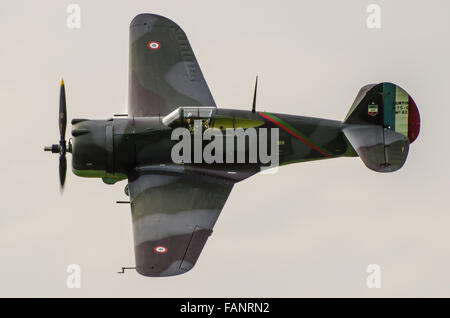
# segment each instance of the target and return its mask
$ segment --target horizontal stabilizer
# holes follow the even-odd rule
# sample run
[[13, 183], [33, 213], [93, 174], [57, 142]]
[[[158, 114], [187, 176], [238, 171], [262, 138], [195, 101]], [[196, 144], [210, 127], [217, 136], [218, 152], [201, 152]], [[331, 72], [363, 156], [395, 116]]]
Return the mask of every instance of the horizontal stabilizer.
[[384, 128], [380, 126], [370, 125], [352, 125], [343, 129], [344, 134], [364, 163], [370, 169], [379, 172], [392, 172], [401, 168], [405, 162], [408, 154], [409, 146], [409, 141], [407, 137], [388, 128]]

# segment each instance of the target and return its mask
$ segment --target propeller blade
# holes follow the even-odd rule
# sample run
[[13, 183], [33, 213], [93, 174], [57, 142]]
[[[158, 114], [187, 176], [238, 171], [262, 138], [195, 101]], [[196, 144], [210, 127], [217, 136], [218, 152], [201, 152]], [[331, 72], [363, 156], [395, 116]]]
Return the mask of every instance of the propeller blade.
[[60, 93], [59, 118], [59, 123], [60, 137], [60, 141], [65, 141], [65, 137], [67, 121], [67, 112], [66, 105], [65, 88], [64, 81], [62, 78], [61, 82]]
[[61, 189], [64, 186], [65, 178], [66, 177], [67, 163], [66, 159], [65, 154], [61, 154], [59, 160], [59, 173]]
[[50, 146], [47, 146], [43, 149], [46, 151], [50, 151], [53, 153], [59, 153], [59, 176], [61, 188], [61, 192], [64, 186], [66, 175], [67, 169], [67, 165], [66, 154], [67, 150], [71, 151], [71, 146], [69, 141], [69, 146], [66, 145], [65, 135], [66, 131], [67, 123], [67, 116], [66, 101], [64, 80], [62, 78], [60, 88], [59, 114], [58, 117], [60, 136], [59, 144], [54, 144]]

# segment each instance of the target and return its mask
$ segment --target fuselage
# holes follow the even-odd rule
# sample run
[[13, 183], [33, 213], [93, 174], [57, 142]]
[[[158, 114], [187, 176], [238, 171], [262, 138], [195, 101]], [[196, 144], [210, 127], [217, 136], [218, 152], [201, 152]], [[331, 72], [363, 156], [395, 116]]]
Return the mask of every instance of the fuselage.
[[[160, 169], [186, 172], [190, 171], [239, 181], [258, 172], [263, 168], [289, 164], [297, 162], [357, 155], [342, 133], [342, 122], [324, 119], [291, 115], [207, 107], [181, 107], [167, 116], [149, 117], [117, 117], [107, 120], [95, 120], [73, 119], [72, 168], [76, 175], [84, 177], [100, 177], [108, 184], [128, 178], [135, 169], [148, 169], [156, 171]], [[184, 157], [184, 161], [174, 161], [174, 149], [180, 141], [180, 128], [185, 128], [185, 134], [192, 140], [186, 144], [192, 148], [192, 156]], [[219, 150], [224, 152], [221, 160], [216, 148], [213, 152], [215, 160], [213, 163], [202, 156], [206, 151], [206, 146], [219, 136], [223, 138], [223, 145]], [[259, 156], [266, 147], [267, 154], [273, 156], [275, 150], [278, 157], [276, 162], [263, 162]], [[241, 137], [245, 139], [244, 150], [237, 140]], [[213, 138], [207, 136], [211, 128], [216, 132]], [[200, 144], [200, 157], [194, 154]], [[256, 162], [251, 154], [255, 146]], [[277, 150], [272, 141], [276, 135]], [[230, 147], [231, 139], [234, 147]]]

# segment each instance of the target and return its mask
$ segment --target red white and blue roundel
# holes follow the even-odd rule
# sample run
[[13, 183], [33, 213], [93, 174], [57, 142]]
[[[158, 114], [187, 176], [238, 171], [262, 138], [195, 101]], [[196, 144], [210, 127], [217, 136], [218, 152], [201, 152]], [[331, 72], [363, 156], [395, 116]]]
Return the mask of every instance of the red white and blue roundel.
[[150, 41], [147, 45], [148, 48], [152, 50], [156, 50], [160, 49], [161, 45], [159, 42], [154, 41]]
[[162, 246], [156, 246], [154, 249], [155, 252], [160, 253], [166, 253], [168, 249], [166, 247]]

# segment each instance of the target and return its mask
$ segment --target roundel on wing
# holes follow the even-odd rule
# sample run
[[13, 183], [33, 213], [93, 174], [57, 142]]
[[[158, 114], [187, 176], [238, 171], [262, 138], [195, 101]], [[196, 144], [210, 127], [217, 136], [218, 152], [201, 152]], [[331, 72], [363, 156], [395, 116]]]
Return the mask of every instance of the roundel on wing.
[[160, 253], [166, 253], [168, 249], [166, 247], [162, 246], [156, 246], [154, 249], [155, 252]]
[[154, 41], [150, 41], [149, 43], [148, 41], [147, 47], [152, 50], [156, 50], [160, 49], [161, 45], [159, 42]]

